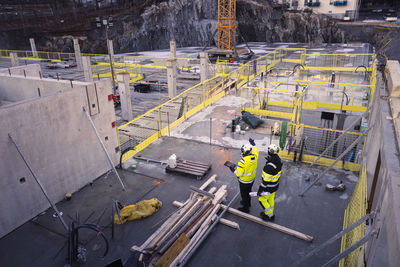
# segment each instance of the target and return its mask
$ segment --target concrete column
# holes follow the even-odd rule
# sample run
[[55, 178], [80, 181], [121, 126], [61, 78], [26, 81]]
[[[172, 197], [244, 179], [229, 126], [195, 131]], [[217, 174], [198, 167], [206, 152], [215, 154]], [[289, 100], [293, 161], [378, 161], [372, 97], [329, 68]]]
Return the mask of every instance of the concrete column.
[[12, 53], [11, 51], [10, 56], [12, 67], [16, 67], [19, 66], [19, 62], [17, 53], [13, 52]]
[[200, 72], [201, 82], [207, 80], [208, 76], [208, 53], [206, 52], [200, 52]]
[[170, 43], [170, 48], [171, 56], [172, 58], [176, 58], [176, 42], [173, 40], [171, 40]]
[[82, 61], [82, 65], [84, 74], [85, 81], [88, 82], [92, 82], [93, 80], [93, 78], [91, 66], [90, 56], [83, 56], [81, 57]]
[[31, 38], [29, 39], [30, 43], [32, 52], [33, 56], [33, 57], [38, 58], [38, 55], [35, 43], [34, 38]]
[[79, 45], [78, 39], [74, 38], [73, 41], [75, 56], [77, 67], [79, 72], [83, 70], [82, 62], [82, 58], [80, 50], [80, 46]]
[[167, 71], [168, 89], [168, 94], [169, 98], [171, 98], [175, 97], [177, 93], [176, 84], [176, 59], [168, 59], [167, 62]]
[[113, 41], [111, 40], [107, 40], [107, 42], [108, 52], [111, 57], [112, 64], [113, 62], [114, 64], [114, 54], [113, 45]]
[[[175, 59], [175, 67], [173, 69], [173, 73], [174, 71], [173, 76], [176, 77], [177, 77], [177, 69], [178, 65], [177, 67], [176, 51], [176, 42], [173, 40], [170, 41], [170, 46], [171, 58], [174, 59]], [[175, 83], [176, 85], [176, 81], [175, 79]], [[176, 93], [175, 94], [176, 96]]]
[[121, 109], [122, 119], [128, 121], [134, 120], [133, 119], [132, 105], [131, 98], [131, 93], [129, 83], [130, 78], [130, 74], [127, 72], [117, 73], [118, 89], [120, 95]]

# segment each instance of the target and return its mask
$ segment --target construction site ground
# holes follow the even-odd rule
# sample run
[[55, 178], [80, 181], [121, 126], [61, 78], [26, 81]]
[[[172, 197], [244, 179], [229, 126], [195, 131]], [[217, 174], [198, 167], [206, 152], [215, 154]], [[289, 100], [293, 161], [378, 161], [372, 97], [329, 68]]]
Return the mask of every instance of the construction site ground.
[[[211, 170], [201, 181], [191, 177], [167, 173], [161, 164], [137, 160], [137, 167], [126, 170], [118, 170], [127, 187], [124, 192], [112, 171], [100, 177], [72, 195], [72, 200], [58, 202], [57, 206], [68, 224], [75, 218], [78, 210], [80, 221], [99, 224], [110, 242], [109, 252], [105, 258], [101, 257], [105, 246], [95, 232], [88, 234], [82, 229], [80, 239], [87, 250], [87, 262], [78, 266], [103, 266], [119, 258], [128, 266], [136, 266], [138, 255], [129, 250], [134, 245], [141, 245], [161, 224], [163, 219], [177, 209], [172, 204], [173, 200], [184, 201], [189, 197], [191, 185], [198, 187], [212, 174], [217, 174], [217, 185], [226, 184], [228, 189], [227, 204], [239, 190], [238, 181], [228, 168], [223, 165], [227, 160], [237, 163], [240, 158], [240, 148], [250, 137], [254, 138], [260, 150], [256, 181], [252, 189], [256, 191], [261, 181], [261, 173], [265, 162], [266, 148], [274, 138], [269, 131], [269, 122], [260, 128], [247, 130], [244, 134], [232, 133], [226, 125], [240, 113], [240, 96], [231, 95], [223, 98], [192, 117], [170, 132], [170, 134], [157, 140], [135, 156], [162, 161], [166, 161], [171, 154], [175, 154], [180, 158], [213, 164]], [[314, 237], [314, 241], [310, 243], [227, 213], [223, 217], [238, 222], [240, 226], [238, 230], [219, 224], [188, 262], [188, 266], [289, 266], [337, 233], [342, 230], [344, 212], [359, 175], [350, 171], [334, 169], [330, 171], [301, 198], [297, 195], [311, 183], [305, 180], [309, 177], [316, 177], [327, 167], [317, 166], [309, 167], [309, 164], [284, 160], [281, 181], [275, 204], [276, 223]], [[4, 237], [0, 241], [0, 261], [6, 266], [62, 266], [66, 263], [67, 247], [66, 233], [59, 220], [53, 216], [54, 211], [50, 208]], [[113, 200], [118, 200], [124, 204], [133, 204], [141, 200], [154, 197], [162, 201], [163, 205], [159, 211], [147, 218], [115, 226], [114, 240], [111, 237], [111, 217]], [[340, 239], [305, 262], [301, 266], [320, 266], [340, 252]], [[340, 45], [313, 47], [310, 53], [347, 52], [369, 53], [369, 47], [361, 45], [350, 46]], [[288, 44], [255, 44], [250, 45], [258, 56], [277, 47]], [[325, 184], [337, 185], [341, 181], [347, 186], [344, 192], [325, 191]], [[257, 199], [253, 199], [250, 214], [258, 216], [262, 209]], [[148, 108], [142, 100], [132, 104], [134, 110], [140, 109], [144, 111]], [[9, 67], [9, 59], [0, 59], [0, 67]], [[162, 103], [166, 94], [166, 90], [155, 95]], [[320, 114], [308, 114], [309, 121], [320, 119]], [[239, 207], [240, 197], [231, 204], [234, 209]], [[291, 44], [290, 46], [300, 47], [301, 45]]]
[[[74, 194], [70, 201], [62, 201], [56, 205], [64, 214], [64, 218], [69, 224], [79, 211], [80, 222], [97, 223], [103, 227], [108, 226], [103, 230], [110, 241], [110, 250], [105, 259], [99, 258], [104, 248], [102, 241], [93, 232], [89, 235], [81, 231], [80, 239], [87, 250], [87, 262], [82, 266], [103, 266], [120, 257], [129, 266], [135, 266], [137, 262], [137, 255], [129, 251], [131, 246], [140, 245], [155, 231], [165, 217], [177, 209], [172, 204], [173, 200], [184, 201], [189, 197], [189, 185], [198, 187], [212, 174], [217, 174], [217, 185], [226, 184], [228, 188], [227, 203], [238, 192], [238, 182], [234, 175], [223, 164], [227, 159], [236, 162], [240, 159], [240, 150], [232, 147], [248, 142], [245, 135], [234, 135], [236, 142], [231, 141], [231, 148], [218, 145], [210, 145], [202, 141], [170, 137], [163, 137], [138, 154], [141, 157], [164, 161], [173, 153], [184, 159], [207, 162], [213, 165], [208, 176], [201, 180], [189, 177], [167, 173], [161, 164], [138, 160], [136, 169], [128, 171], [118, 170], [128, 189], [124, 193], [113, 172], [104, 175]], [[344, 211], [358, 177], [350, 171], [332, 170], [303, 197], [297, 196], [309, 183], [304, 180], [308, 177], [320, 173], [325, 167], [311, 167], [307, 164], [284, 160], [281, 183], [276, 199], [276, 223], [313, 236], [314, 242], [310, 243], [268, 228], [227, 213], [224, 218], [238, 222], [241, 230], [236, 230], [223, 225], [218, 225], [189, 262], [188, 266], [263, 266], [270, 264], [277, 266], [287, 266], [294, 262], [341, 230]], [[53, 209], [47, 211], [28, 222], [0, 240], [0, 248], [3, 252], [0, 259], [6, 266], [63, 266], [67, 252], [66, 245], [66, 233], [58, 219], [53, 217]], [[149, 199], [154, 197], [162, 201], [163, 206], [158, 212], [147, 218], [115, 226], [115, 237], [111, 240], [111, 216], [113, 200], [118, 200], [125, 204], [132, 204], [144, 199]], [[340, 240], [307, 261], [304, 266], [319, 266], [338, 253], [340, 248]], [[253, 189], [257, 191], [265, 155], [266, 141], [255, 138], [261, 151], [259, 159], [256, 182]], [[346, 192], [331, 192], [325, 190], [325, 183], [338, 184], [341, 179], [347, 187]], [[253, 199], [250, 214], [258, 216], [262, 209], [257, 200]], [[209, 136], [209, 128], [203, 127], [196, 131], [198, 135]], [[216, 124], [211, 133], [217, 135], [226, 129]], [[225, 111], [221, 109], [214, 109], [213, 116], [224, 115]], [[240, 199], [236, 199], [232, 206], [238, 209]], [[252, 136], [252, 130], [247, 133]]]

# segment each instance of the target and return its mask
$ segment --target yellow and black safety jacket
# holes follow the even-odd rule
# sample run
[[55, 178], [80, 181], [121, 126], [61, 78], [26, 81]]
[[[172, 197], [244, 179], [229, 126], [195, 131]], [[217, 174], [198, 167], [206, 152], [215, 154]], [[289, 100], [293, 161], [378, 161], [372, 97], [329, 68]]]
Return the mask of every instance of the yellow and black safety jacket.
[[282, 170], [282, 163], [280, 157], [276, 154], [275, 154], [268, 157], [262, 173], [262, 183], [260, 186], [261, 191], [266, 192], [272, 193], [277, 191], [279, 186], [279, 182]]
[[255, 146], [253, 146], [252, 149], [251, 153], [245, 156], [242, 153], [242, 156], [236, 167], [235, 174], [238, 178], [240, 183], [252, 183], [254, 180], [256, 176], [257, 167], [257, 163], [259, 154], [259, 149]]

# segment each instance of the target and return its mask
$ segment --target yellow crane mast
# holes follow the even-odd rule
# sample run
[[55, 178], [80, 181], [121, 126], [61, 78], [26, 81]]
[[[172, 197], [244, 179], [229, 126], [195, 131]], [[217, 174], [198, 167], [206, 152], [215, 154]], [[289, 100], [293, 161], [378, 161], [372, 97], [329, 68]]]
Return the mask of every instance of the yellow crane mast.
[[218, 49], [225, 50], [229, 50], [233, 51], [235, 49], [235, 45], [236, 27], [237, 29], [236, 20], [236, 0], [218, 0], [218, 23], [217, 27], [218, 33]]

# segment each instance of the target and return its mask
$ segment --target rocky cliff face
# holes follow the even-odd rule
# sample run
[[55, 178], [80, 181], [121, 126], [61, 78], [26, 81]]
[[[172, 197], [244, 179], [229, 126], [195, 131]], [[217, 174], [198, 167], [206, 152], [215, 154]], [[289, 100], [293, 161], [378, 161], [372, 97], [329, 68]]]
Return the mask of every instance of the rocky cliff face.
[[[140, 17], [124, 16], [118, 20], [123, 30], [116, 30], [115, 34], [112, 34], [119, 51], [124, 52], [169, 48], [169, 40], [176, 40], [178, 47], [191, 46], [204, 46], [217, 27], [217, 0], [170, 0], [148, 7]], [[240, 32], [247, 41], [274, 42], [343, 42], [344, 35], [332, 19], [326, 16], [307, 13], [295, 13], [273, 8], [268, 1], [257, 0], [237, 0], [237, 19]]]
[[[191, 46], [204, 46], [215, 31], [217, 24], [217, 0], [147, 0], [148, 6], [142, 7], [122, 16], [114, 17], [114, 26], [108, 32], [109, 37], [114, 40], [114, 49], [117, 53], [169, 48], [169, 40], [175, 40], [178, 47]], [[344, 34], [336, 25], [333, 20], [326, 16], [307, 13], [297, 13], [285, 11], [281, 9], [273, 8], [269, 0], [237, 0], [237, 19], [240, 31], [246, 41], [275, 42], [342, 42]], [[83, 33], [81, 39], [82, 51], [94, 53], [106, 53], [105, 30], [93, 28]], [[72, 51], [71, 36], [41, 36], [37, 35], [38, 46], [52, 51]]]

